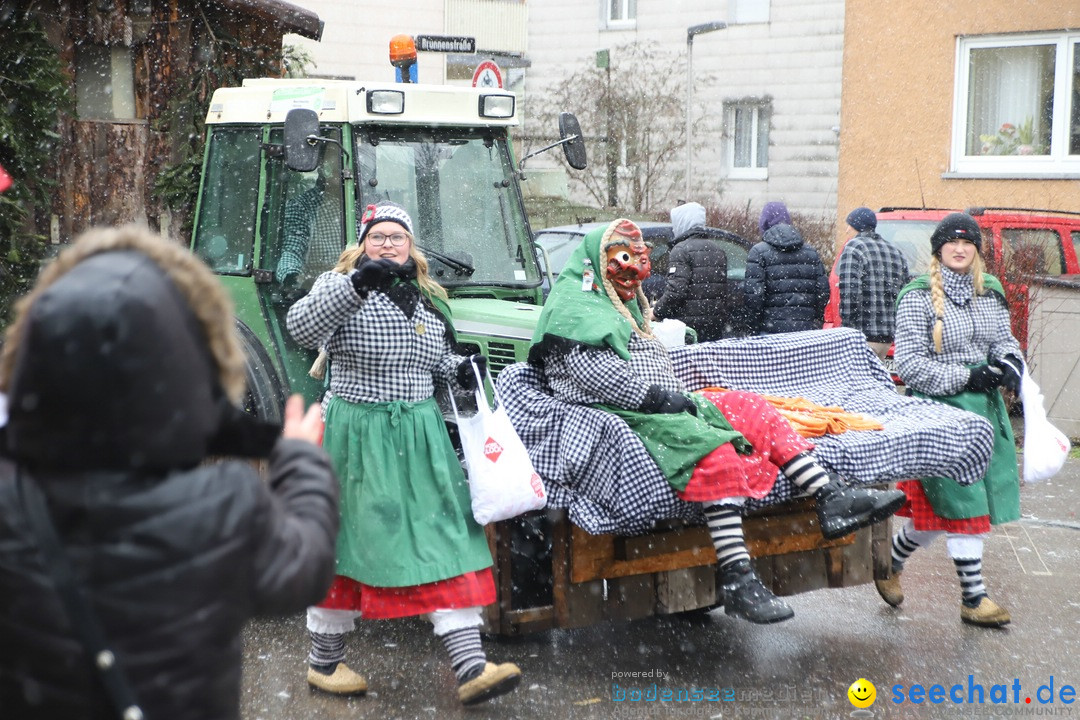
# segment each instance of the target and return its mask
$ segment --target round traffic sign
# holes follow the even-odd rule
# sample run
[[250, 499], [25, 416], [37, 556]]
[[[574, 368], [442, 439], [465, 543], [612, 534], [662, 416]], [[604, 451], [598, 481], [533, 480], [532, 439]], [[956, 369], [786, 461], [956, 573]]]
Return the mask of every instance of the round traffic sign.
[[473, 87], [488, 88], [503, 88], [502, 74], [497, 64], [493, 61], [489, 60], [485, 60], [480, 63], [475, 70], [472, 82]]

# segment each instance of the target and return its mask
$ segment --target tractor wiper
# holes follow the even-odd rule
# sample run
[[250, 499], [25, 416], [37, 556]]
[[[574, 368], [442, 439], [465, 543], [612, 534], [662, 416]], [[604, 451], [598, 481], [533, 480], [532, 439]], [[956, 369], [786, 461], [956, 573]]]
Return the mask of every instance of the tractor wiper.
[[468, 261], [459, 259], [449, 255], [418, 245], [418, 247], [424, 255], [435, 258], [455, 270], [458, 275], [465, 274], [471, 276], [475, 271], [474, 266]]

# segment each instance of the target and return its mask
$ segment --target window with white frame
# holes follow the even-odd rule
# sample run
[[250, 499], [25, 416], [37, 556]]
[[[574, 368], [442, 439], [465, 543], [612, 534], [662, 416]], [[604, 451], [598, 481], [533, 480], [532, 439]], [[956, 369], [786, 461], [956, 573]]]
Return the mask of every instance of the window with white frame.
[[958, 45], [957, 94], [954, 104], [953, 163], [955, 172], [976, 174], [1049, 175], [1080, 172], [1080, 33], [1048, 33], [1019, 36], [961, 38]]
[[771, 115], [771, 103], [760, 100], [727, 103], [725, 107], [725, 137], [728, 172], [728, 177], [738, 179], [767, 179], [769, 130]]
[[730, 24], [768, 23], [770, 18], [770, 0], [733, 0], [729, 4]]
[[637, 0], [601, 0], [602, 7], [604, 8], [604, 19], [607, 27], [617, 29], [634, 27], [636, 23]]

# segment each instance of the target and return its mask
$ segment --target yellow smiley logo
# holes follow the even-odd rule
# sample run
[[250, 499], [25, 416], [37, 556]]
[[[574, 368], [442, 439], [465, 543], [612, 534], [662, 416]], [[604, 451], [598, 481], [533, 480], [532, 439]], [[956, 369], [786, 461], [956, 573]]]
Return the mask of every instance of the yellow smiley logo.
[[848, 696], [851, 704], [857, 708], [866, 708], [872, 705], [876, 698], [876, 689], [874, 685], [864, 678], [860, 678], [851, 685], [848, 690]]

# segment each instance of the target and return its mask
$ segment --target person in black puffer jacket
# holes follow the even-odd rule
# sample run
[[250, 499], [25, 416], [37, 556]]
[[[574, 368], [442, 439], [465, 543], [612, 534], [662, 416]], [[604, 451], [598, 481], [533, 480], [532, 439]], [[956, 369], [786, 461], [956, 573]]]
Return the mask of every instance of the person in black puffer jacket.
[[695, 330], [699, 341], [722, 339], [731, 309], [728, 286], [726, 255], [717, 243], [710, 239], [705, 224], [705, 208], [698, 203], [690, 202], [671, 209], [671, 218], [674, 237], [669, 257], [669, 265], [664, 292], [653, 308], [653, 317], [658, 320], [672, 318], [680, 320]]
[[764, 206], [759, 224], [764, 239], [755, 245], [748, 254], [745, 281], [745, 311], [751, 331], [758, 334], [767, 334], [822, 329], [824, 310], [829, 298], [828, 278], [823, 264], [816, 250], [805, 244], [800, 234], [791, 224], [790, 215], [782, 202], [770, 202]]
[[[210, 270], [185, 249], [136, 226], [89, 231], [46, 268], [33, 291], [19, 305], [0, 355], [0, 388], [8, 397], [10, 417], [0, 440], [0, 716], [7, 720], [54, 718], [72, 720], [118, 718], [45, 565], [40, 539], [26, 518], [24, 499], [40, 493], [92, 614], [96, 616], [145, 717], [175, 720], [237, 720], [240, 716], [242, 628], [253, 615], [295, 613], [322, 598], [333, 577], [338, 488], [328, 457], [317, 444], [323, 426], [317, 405], [304, 414], [302, 398], [293, 396], [285, 409], [285, 430], [247, 417], [236, 405], [244, 393], [245, 362], [229, 300]], [[249, 461], [202, 462], [211, 456], [268, 457], [268, 478], [264, 481]]]

